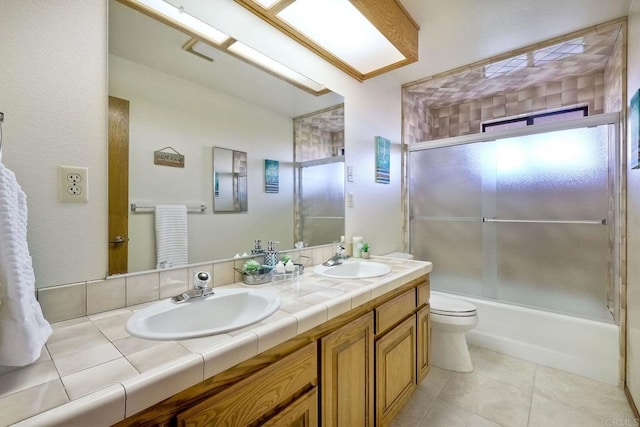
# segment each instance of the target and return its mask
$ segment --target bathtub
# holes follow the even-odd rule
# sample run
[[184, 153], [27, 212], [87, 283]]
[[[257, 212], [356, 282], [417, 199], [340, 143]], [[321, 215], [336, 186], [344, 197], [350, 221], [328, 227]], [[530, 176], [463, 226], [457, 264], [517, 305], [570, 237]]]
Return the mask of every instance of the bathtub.
[[469, 301], [477, 306], [479, 321], [477, 327], [466, 334], [468, 343], [543, 365], [573, 373], [613, 385], [618, 386], [620, 377], [619, 370], [619, 327], [612, 323], [591, 320], [484, 299], [432, 291]]

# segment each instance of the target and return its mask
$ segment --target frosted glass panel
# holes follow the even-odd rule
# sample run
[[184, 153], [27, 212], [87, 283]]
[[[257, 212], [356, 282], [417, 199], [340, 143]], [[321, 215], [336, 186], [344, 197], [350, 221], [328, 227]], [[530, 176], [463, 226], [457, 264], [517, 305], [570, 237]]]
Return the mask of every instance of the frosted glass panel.
[[545, 220], [553, 219], [574, 220], [595, 220], [607, 218], [608, 204], [608, 150], [606, 126], [596, 128], [576, 129], [517, 138], [501, 139], [496, 144], [496, 212], [499, 218], [507, 219], [511, 218]]
[[608, 293], [613, 281], [613, 193], [611, 159], [616, 157], [610, 150], [608, 125], [569, 130], [448, 147], [409, 152], [410, 208], [410, 249], [416, 258], [433, 262], [432, 288], [451, 292], [479, 296], [593, 318], [611, 320], [608, 304]]
[[608, 248], [608, 230], [606, 226], [598, 225], [573, 224], [497, 223], [497, 259], [498, 299], [523, 305], [543, 307], [557, 311], [576, 314], [592, 318], [612, 319], [606, 306], [607, 298]]
[[410, 170], [411, 200], [412, 216], [417, 217], [480, 217], [482, 204], [482, 185], [483, 145], [478, 143], [427, 150], [411, 153], [409, 166]]
[[332, 241], [339, 241], [344, 232], [344, 162], [333, 163], [310, 166], [300, 168], [300, 182], [301, 238], [308, 245], [314, 245], [325, 244]]
[[432, 288], [473, 295], [481, 295], [483, 269], [482, 246], [482, 221], [451, 221], [429, 220], [413, 220], [411, 231], [411, 252], [416, 259], [432, 261], [434, 267], [430, 279]]

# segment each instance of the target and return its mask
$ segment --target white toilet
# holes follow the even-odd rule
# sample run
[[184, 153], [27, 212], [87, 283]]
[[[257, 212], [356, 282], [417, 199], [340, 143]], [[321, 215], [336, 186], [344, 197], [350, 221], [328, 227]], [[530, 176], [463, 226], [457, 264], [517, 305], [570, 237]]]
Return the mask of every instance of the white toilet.
[[470, 357], [465, 335], [466, 331], [473, 329], [478, 324], [478, 316], [476, 310], [476, 306], [469, 302], [432, 291], [430, 295], [431, 331], [431, 365], [441, 368], [461, 372], [470, 372], [474, 370]]

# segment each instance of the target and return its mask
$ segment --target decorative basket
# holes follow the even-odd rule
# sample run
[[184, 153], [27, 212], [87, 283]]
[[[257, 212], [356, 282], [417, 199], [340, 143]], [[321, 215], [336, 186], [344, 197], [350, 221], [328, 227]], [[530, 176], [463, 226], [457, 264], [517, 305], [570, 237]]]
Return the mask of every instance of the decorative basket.
[[234, 269], [243, 275], [243, 283], [247, 285], [258, 285], [267, 283], [271, 281], [271, 272], [272, 268], [264, 266], [255, 273], [246, 273], [239, 269]]

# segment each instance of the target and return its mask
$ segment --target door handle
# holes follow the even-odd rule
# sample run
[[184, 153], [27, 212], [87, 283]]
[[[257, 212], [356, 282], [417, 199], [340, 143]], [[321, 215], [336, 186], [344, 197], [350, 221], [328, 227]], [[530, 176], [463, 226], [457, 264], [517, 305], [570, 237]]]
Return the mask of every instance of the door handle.
[[120, 244], [125, 243], [126, 239], [122, 236], [118, 235], [113, 240], [109, 240], [109, 243], [112, 244]]

